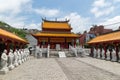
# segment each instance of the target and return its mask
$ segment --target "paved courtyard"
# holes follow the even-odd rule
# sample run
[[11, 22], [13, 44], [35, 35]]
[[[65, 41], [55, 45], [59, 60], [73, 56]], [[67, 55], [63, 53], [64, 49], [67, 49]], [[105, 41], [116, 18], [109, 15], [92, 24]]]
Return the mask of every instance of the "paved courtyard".
[[120, 63], [107, 61], [93, 58], [88, 57], [82, 58], [81, 57], [77, 58], [73, 57], [69, 58], [47, 58], [37, 59], [32, 57], [31, 59], [14, 69], [15, 70], [10, 71], [5, 75], [0, 75], [0, 80], [120, 80]]

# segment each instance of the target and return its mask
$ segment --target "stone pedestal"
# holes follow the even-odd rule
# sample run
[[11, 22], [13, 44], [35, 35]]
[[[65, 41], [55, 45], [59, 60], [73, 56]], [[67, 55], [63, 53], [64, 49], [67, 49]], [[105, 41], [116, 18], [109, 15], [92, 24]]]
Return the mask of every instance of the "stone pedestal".
[[4, 51], [1, 56], [0, 65], [1, 66], [0, 70], [0, 74], [6, 74], [9, 70], [7, 66], [7, 64], [8, 56], [6, 55], [7, 51], [8, 50], [4, 50]]

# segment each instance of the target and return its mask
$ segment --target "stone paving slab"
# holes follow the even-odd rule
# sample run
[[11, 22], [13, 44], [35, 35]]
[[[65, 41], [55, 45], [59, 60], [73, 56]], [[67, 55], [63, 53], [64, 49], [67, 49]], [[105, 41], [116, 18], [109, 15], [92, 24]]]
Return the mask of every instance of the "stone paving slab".
[[68, 80], [66, 76], [65, 75], [56, 61], [52, 58], [47, 59], [43, 58], [44, 59], [33, 59], [26, 62], [16, 68], [8, 73], [9, 74], [4, 75], [0, 75], [0, 80]]
[[76, 59], [88, 64], [92, 65], [99, 68], [112, 73], [120, 76], [120, 63], [116, 62], [107, 61], [105, 60], [99, 59], [88, 57], [84, 58], [76, 58]]
[[[61, 67], [68, 78], [70, 80], [120, 80], [120, 76], [116, 75], [106, 71], [100, 69], [96, 67], [94, 67], [90, 65], [84, 63], [77, 60], [75, 59], [77, 58], [66, 58], [62, 59], [57, 59], [57, 61]], [[80, 59], [82, 59], [81, 57]]]

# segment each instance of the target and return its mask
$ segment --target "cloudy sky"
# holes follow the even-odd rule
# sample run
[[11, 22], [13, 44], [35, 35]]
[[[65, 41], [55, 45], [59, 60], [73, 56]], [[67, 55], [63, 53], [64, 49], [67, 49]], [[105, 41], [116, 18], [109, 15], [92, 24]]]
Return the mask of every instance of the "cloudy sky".
[[[90, 26], [95, 24], [100, 25], [105, 25], [105, 28], [116, 29], [117, 29], [120, 24], [120, 0], [63, 0], [65, 1], [59, 0], [0, 0], [0, 20], [6, 22], [14, 27], [18, 28], [22, 28], [37, 29], [41, 29], [41, 25], [40, 27], [42, 21], [41, 18], [45, 18], [51, 20], [55, 20], [56, 17], [58, 19], [56, 20], [61, 20], [70, 19], [70, 23], [73, 29], [73, 32], [82, 32], [86, 30], [89, 30]], [[113, 24], [115, 25], [112, 25]]]

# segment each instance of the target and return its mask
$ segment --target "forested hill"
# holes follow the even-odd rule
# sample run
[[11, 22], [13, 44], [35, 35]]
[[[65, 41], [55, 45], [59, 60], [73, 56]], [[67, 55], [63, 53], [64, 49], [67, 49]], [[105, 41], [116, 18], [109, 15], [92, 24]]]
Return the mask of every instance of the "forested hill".
[[0, 21], [0, 28], [1, 28], [8, 31], [13, 33], [20, 37], [25, 39], [26, 33], [26, 32], [21, 29], [14, 28], [8, 24], [4, 22]]

